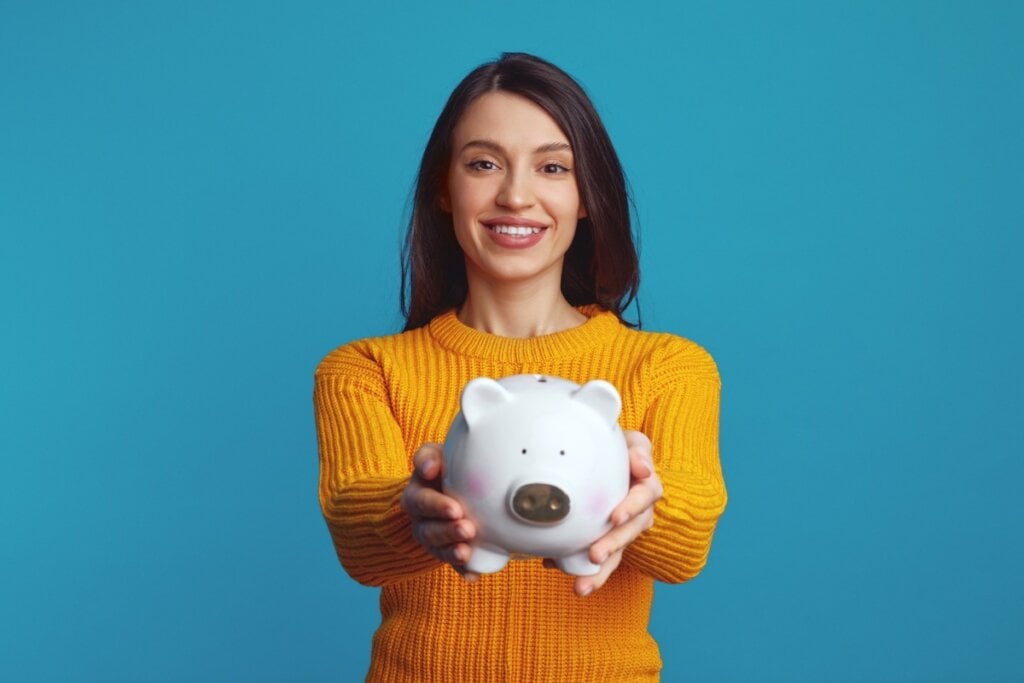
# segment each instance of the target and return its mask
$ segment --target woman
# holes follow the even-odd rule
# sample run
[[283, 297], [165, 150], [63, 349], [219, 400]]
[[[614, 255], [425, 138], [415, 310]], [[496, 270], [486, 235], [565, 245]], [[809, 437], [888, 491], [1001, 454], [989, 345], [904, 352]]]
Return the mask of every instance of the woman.
[[[429, 139], [419, 173], [403, 269], [403, 307], [408, 321], [402, 334], [353, 342], [330, 353], [317, 368], [314, 396], [321, 458], [320, 502], [341, 563], [358, 582], [381, 587], [382, 622], [374, 638], [368, 681], [571, 681], [658, 680], [661, 664], [658, 648], [647, 630], [654, 580], [679, 583], [695, 576], [705, 565], [715, 525], [727, 502], [717, 449], [719, 379], [713, 359], [698, 345], [673, 335], [639, 332], [622, 323], [622, 312], [636, 294], [639, 279], [624, 179], [615, 151], [592, 105], [579, 85], [555, 66], [526, 54], [508, 54], [471, 72], [454, 90]], [[440, 491], [443, 442], [465, 383], [478, 376], [499, 377], [524, 373], [558, 375], [581, 384], [596, 377], [613, 382], [623, 397], [620, 425], [626, 430], [632, 480], [628, 495], [612, 513], [613, 529], [590, 547], [590, 559], [602, 567], [596, 576], [570, 577], [536, 559], [513, 562], [496, 574], [480, 577], [463, 570], [476, 529], [457, 502]]]

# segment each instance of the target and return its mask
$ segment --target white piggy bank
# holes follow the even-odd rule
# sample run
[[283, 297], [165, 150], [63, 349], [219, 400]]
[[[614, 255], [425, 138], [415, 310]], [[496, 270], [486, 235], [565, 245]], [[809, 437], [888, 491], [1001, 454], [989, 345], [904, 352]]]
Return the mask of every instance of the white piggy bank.
[[600, 569], [588, 559], [589, 546], [611, 528], [610, 513], [626, 496], [629, 485], [629, 465], [625, 438], [617, 423], [622, 403], [613, 385], [597, 379], [582, 386], [561, 378], [537, 375], [515, 375], [498, 380], [479, 378], [468, 383], [461, 394], [461, 410], [450, 428], [445, 445], [444, 493], [458, 499], [477, 528], [467, 569], [484, 575], [502, 569], [513, 554], [552, 558], [563, 572], [575, 575], [593, 575]]

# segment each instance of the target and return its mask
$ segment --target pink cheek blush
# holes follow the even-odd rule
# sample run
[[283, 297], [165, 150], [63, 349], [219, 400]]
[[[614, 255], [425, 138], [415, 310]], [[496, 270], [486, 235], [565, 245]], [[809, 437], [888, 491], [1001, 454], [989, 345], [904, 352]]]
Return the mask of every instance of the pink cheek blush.
[[604, 489], [592, 491], [587, 498], [586, 509], [590, 517], [599, 516], [608, 516], [611, 506], [609, 496]]
[[471, 498], [477, 500], [484, 500], [490, 487], [486, 475], [479, 471], [475, 471], [468, 474], [466, 482], [466, 494]]

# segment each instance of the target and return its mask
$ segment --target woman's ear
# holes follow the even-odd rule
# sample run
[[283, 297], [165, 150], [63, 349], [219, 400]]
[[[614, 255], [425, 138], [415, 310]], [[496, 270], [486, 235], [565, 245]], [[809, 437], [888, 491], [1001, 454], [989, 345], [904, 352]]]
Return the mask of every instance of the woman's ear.
[[581, 204], [579, 208], [578, 216], [578, 220], [583, 220], [581, 219], [587, 218], [587, 212], [585, 207]]

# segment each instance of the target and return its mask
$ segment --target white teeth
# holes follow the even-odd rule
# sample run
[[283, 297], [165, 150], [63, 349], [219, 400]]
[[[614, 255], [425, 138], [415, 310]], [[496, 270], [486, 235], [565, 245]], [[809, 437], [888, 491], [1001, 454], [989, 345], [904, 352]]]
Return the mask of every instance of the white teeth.
[[500, 234], [505, 234], [515, 236], [527, 236], [539, 233], [542, 228], [520, 226], [498, 225], [493, 225], [488, 228]]

